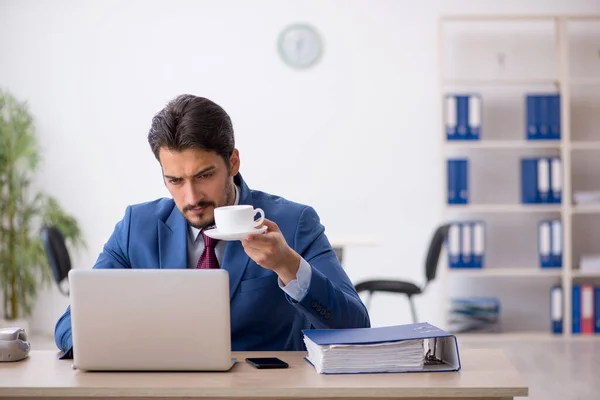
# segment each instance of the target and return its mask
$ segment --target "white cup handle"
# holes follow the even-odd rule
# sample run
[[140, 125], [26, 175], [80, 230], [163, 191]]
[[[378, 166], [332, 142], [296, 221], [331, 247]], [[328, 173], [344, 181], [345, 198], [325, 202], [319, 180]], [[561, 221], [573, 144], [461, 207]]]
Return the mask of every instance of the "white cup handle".
[[262, 224], [265, 218], [265, 216], [264, 212], [261, 208], [257, 208], [255, 209], [254, 210], [254, 215], [256, 215], [256, 213], [260, 213], [261, 215], [261, 217], [253, 223], [255, 228]]

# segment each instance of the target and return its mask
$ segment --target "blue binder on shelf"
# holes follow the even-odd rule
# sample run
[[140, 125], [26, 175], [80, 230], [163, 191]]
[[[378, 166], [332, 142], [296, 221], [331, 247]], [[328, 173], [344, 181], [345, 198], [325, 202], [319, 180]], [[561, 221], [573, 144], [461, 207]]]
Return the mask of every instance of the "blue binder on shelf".
[[551, 223], [551, 240], [550, 263], [551, 267], [558, 268], [562, 268], [563, 250], [563, 237], [562, 220], [552, 220]]
[[538, 163], [537, 168], [537, 195], [540, 203], [550, 203], [551, 201], [550, 189], [551, 183], [550, 169], [551, 165], [550, 163], [550, 159], [542, 157], [537, 159]]
[[544, 93], [536, 94], [530, 93], [525, 95], [525, 104], [526, 136], [527, 140], [559, 140], [561, 136], [560, 94], [556, 93]]
[[481, 95], [468, 93], [469, 94], [445, 94], [445, 110], [444, 115], [447, 140], [451, 141], [458, 140], [479, 140], [481, 136], [482, 106], [482, 100]]
[[446, 241], [447, 243], [448, 262], [449, 268], [460, 268], [461, 264], [461, 227], [460, 223], [453, 223], [450, 227]]
[[468, 123], [468, 127], [467, 136], [468, 140], [479, 140], [481, 136], [482, 107], [482, 97], [478, 94], [471, 94], [468, 98], [468, 117], [467, 115]]
[[455, 222], [451, 224], [446, 240], [448, 251], [448, 262], [449, 268], [483, 268], [485, 256], [485, 223], [481, 220], [465, 221]]
[[544, 95], [537, 95], [536, 98], [538, 102], [537, 108], [538, 116], [538, 124], [539, 130], [537, 139], [546, 140], [550, 139], [549, 132], [550, 113], [549, 106], [548, 96]]
[[551, 235], [551, 221], [544, 220], [539, 222], [538, 227], [538, 250], [540, 267], [545, 268], [551, 267], [551, 242], [552, 244]]
[[473, 268], [483, 268], [484, 264], [485, 256], [485, 223], [482, 221], [472, 221], [473, 246], [472, 244], [473, 256]]
[[549, 96], [548, 103], [550, 112], [549, 123], [550, 128], [549, 133], [550, 139], [561, 140], [561, 119], [560, 94], [554, 94]]
[[540, 203], [540, 199], [538, 193], [538, 158], [525, 158], [521, 160], [521, 199], [523, 204], [533, 204]]
[[[369, 371], [369, 365], [376, 361], [381, 348], [375, 345], [405, 342], [422, 339], [424, 343], [423, 365], [419, 367], [392, 372], [439, 372], [460, 371], [461, 365], [457, 340], [454, 335], [425, 322], [413, 324], [367, 328], [341, 329], [316, 329], [302, 330], [308, 353], [306, 360], [316, 368], [319, 373], [327, 374], [342, 373], [374, 373]], [[334, 351], [347, 351], [347, 346], [352, 346], [352, 352], [347, 355], [355, 360], [364, 360], [364, 368], [359, 371], [347, 372], [333, 372], [325, 368], [321, 368], [319, 361], [325, 354], [329, 355]], [[364, 353], [364, 357], [357, 353], [359, 346]], [[325, 353], [319, 351], [319, 349], [328, 349]], [[374, 354], [370, 358], [369, 354]]]
[[525, 204], [560, 204], [562, 201], [562, 164], [561, 158], [556, 156], [548, 157], [531, 157], [521, 159], [521, 201]]
[[471, 224], [467, 222], [463, 222], [461, 225], [461, 241], [460, 268], [473, 268], [473, 238]]
[[550, 157], [549, 160], [549, 201], [550, 203], [559, 204], [562, 202], [562, 163], [561, 158], [557, 157]]
[[469, 140], [468, 129], [468, 96], [464, 95], [456, 96], [457, 108], [457, 139], [462, 140]]
[[562, 220], [541, 220], [538, 225], [538, 249], [540, 268], [562, 268], [563, 243]]
[[465, 158], [459, 158], [455, 159], [447, 159], [447, 187], [448, 199], [447, 197], [448, 204], [468, 204], [469, 200], [468, 169], [468, 160]]
[[445, 113], [444, 113], [446, 133], [447, 140], [457, 140], [458, 138], [457, 123], [458, 125], [457, 117], [458, 113], [457, 108], [457, 98], [453, 95], [446, 95], [445, 98]]
[[539, 126], [537, 108], [538, 103], [535, 95], [526, 95], [526, 101], [525, 105], [526, 109], [526, 136], [528, 140], [534, 140], [538, 138], [539, 132]]
[[581, 334], [581, 286], [578, 284], [573, 284], [572, 287], [572, 334]]

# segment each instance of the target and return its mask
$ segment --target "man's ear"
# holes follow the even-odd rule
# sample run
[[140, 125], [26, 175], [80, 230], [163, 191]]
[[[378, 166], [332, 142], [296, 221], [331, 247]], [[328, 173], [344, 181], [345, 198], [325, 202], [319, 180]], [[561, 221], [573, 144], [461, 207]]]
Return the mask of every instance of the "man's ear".
[[230, 163], [230, 171], [231, 169], [230, 176], [233, 176], [232, 177], [238, 174], [240, 167], [240, 160], [239, 153], [238, 149], [234, 149], [232, 154], [229, 159]]

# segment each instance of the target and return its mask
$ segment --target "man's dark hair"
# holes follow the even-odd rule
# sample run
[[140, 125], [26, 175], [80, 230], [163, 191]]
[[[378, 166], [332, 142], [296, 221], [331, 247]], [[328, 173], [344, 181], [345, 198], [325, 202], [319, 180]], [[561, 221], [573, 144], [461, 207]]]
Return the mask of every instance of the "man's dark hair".
[[177, 97], [169, 102], [159, 113], [154, 116], [148, 136], [148, 141], [155, 156], [159, 161], [159, 151], [162, 146], [174, 151], [182, 151], [187, 149], [196, 148], [215, 152], [221, 156], [229, 167], [229, 162], [235, 146], [234, 134], [231, 119], [224, 109], [209, 99], [188, 94], [184, 94]]

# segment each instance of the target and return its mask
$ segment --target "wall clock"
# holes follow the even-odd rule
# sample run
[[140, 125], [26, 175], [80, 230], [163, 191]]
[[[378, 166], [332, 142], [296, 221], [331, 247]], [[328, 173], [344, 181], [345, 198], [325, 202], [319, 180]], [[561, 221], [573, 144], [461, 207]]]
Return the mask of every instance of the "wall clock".
[[285, 63], [294, 68], [301, 69], [305, 69], [310, 67], [316, 63], [320, 58], [322, 53], [323, 48], [321, 39], [317, 31], [309, 25], [303, 24], [294, 24], [285, 28], [278, 37], [278, 51]]

